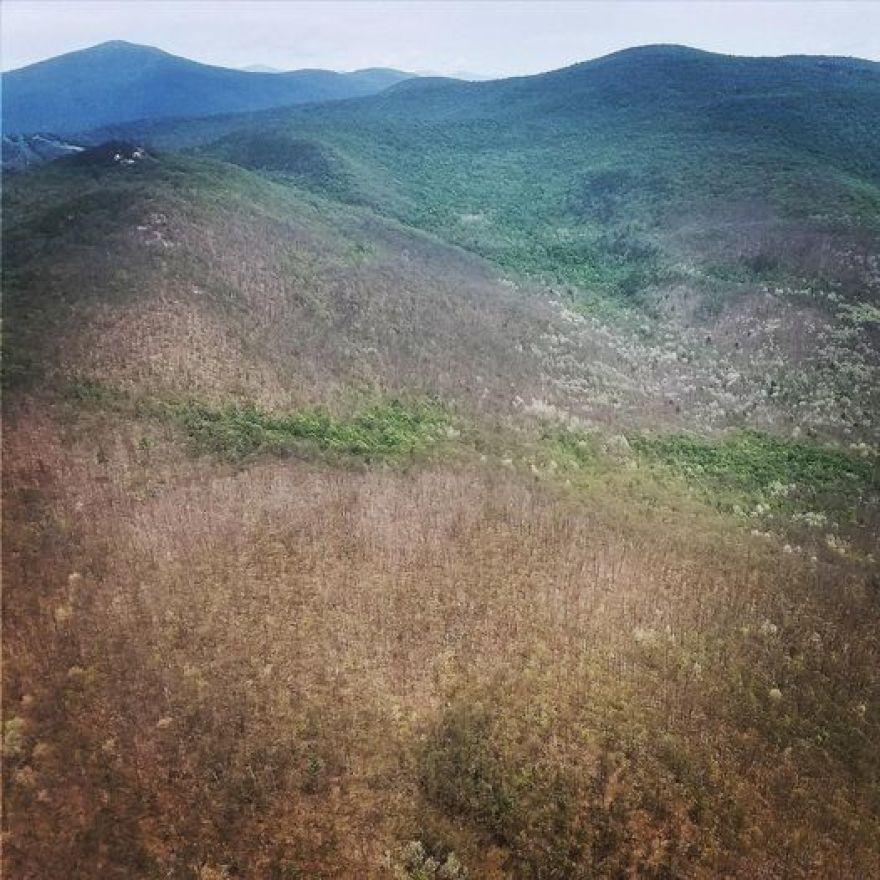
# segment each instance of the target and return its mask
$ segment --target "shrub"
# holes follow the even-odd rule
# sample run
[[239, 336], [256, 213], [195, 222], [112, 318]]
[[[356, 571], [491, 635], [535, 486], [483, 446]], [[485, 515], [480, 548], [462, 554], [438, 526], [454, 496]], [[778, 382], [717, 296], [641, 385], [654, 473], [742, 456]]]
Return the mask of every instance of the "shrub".
[[420, 403], [408, 405], [396, 400], [368, 408], [348, 419], [336, 419], [324, 410], [314, 409], [279, 415], [270, 414], [253, 405], [231, 405], [217, 409], [202, 405], [175, 407], [172, 415], [184, 428], [196, 453], [210, 453], [232, 460], [240, 460], [259, 453], [285, 454], [302, 447], [344, 456], [358, 456], [369, 460], [414, 454], [424, 450], [438, 439], [440, 430], [447, 424], [447, 416], [435, 405]]

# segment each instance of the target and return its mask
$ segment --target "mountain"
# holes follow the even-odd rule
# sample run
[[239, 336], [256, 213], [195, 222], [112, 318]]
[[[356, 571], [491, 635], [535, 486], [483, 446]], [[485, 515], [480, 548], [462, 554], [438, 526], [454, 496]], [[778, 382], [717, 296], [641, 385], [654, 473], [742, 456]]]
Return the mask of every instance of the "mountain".
[[367, 70], [347, 74], [318, 70], [303, 70], [280, 73], [254, 73], [201, 64], [153, 48], [120, 41], [113, 41], [37, 63], [2, 74], [3, 130], [9, 134], [52, 131], [65, 136], [104, 125], [140, 119], [187, 116], [202, 116], [367, 95], [405, 79], [408, 75], [394, 70]]
[[874, 228], [880, 202], [880, 65], [850, 58], [735, 58], [671, 45], [629, 50], [547, 74], [486, 82], [457, 82], [440, 78], [407, 80], [371, 98], [321, 106], [113, 131], [165, 147], [195, 146], [253, 168], [253, 142], [272, 143], [278, 155], [274, 161], [261, 149], [257, 167], [279, 171], [284, 163], [284, 140], [307, 141], [347, 162], [348, 197], [477, 252], [513, 270], [540, 274], [583, 290], [632, 293], [646, 289], [659, 273], [691, 259], [717, 274], [742, 275], [757, 260], [775, 264], [800, 260], [814, 234], [854, 239]]
[[108, 126], [84, 136], [81, 151], [3, 178], [3, 736], [6, 875], [38, 878], [273, 877], [554, 878], [873, 877], [880, 859], [880, 658], [877, 548], [880, 543], [880, 219], [876, 65], [843, 58], [738, 59], [674, 47], [645, 47], [544, 75], [485, 83], [407, 81], [376, 95], [305, 107]]

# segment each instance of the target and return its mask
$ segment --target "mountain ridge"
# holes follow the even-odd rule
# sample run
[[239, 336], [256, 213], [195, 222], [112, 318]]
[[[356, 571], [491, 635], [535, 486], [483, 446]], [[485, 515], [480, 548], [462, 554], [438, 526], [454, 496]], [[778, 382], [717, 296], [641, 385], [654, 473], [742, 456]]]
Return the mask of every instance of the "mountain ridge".
[[346, 73], [323, 70], [297, 70], [278, 73], [256, 73], [192, 61], [157, 48], [120, 41], [110, 41], [5, 72], [2, 77], [4, 131], [8, 134], [27, 134], [45, 130], [68, 136], [105, 125], [148, 119], [206, 116], [372, 94], [412, 75], [386, 68], [374, 68]]

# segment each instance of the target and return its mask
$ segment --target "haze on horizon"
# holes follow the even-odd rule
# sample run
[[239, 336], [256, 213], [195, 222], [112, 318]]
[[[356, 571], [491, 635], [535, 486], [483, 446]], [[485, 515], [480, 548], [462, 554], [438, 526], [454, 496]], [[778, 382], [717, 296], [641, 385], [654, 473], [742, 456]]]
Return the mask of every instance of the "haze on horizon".
[[717, 52], [741, 55], [822, 54], [880, 60], [880, 4], [863, 0], [803, 3], [790, 0], [742, 2], [562, 2], [478, 3], [456, 2], [281, 2], [277, 0], [128, 0], [124, 3], [107, 0], [4, 0], [2, 7], [2, 70], [8, 70], [116, 38], [154, 46], [205, 63], [234, 67], [264, 65], [280, 69], [317, 68], [348, 70], [378, 66], [455, 75], [508, 76], [549, 70], [632, 46], [654, 43], [677, 43]]

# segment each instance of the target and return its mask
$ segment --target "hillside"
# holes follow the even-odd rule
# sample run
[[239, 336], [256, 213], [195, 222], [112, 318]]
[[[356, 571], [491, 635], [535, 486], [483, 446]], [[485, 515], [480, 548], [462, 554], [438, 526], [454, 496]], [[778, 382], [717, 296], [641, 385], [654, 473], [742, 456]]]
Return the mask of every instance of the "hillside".
[[880, 869], [880, 644], [877, 546], [880, 541], [880, 303], [875, 65], [836, 59], [733, 59], [656, 46], [536, 77], [481, 83], [407, 81], [379, 95], [305, 108], [115, 126], [87, 136], [92, 147], [4, 178], [3, 543], [4, 872], [30, 879], [384, 878], [391, 880], [562, 880], [873, 877]]
[[[794, 416], [788, 424], [830, 436], [878, 442], [878, 325], [873, 316], [880, 303], [880, 173], [875, 146], [880, 140], [880, 66], [866, 61], [820, 58], [747, 59], [725, 57], [678, 47], [645, 47], [541, 75], [494, 82], [461, 83], [438, 80], [407, 81], [375, 97], [308, 108], [113, 130], [165, 148], [189, 147], [346, 204], [362, 206], [482, 256], [515, 278], [542, 284], [588, 320], [622, 322], [633, 358], [642, 357], [633, 346], [648, 341], [655, 361], [669, 343], [682, 374], [676, 387], [666, 387], [667, 410], [696, 410], [693, 388], [710, 393], [714, 424], [768, 424], [760, 409], [771, 396]], [[640, 329], [646, 317], [651, 331], [646, 341]]]
[[2, 168], [7, 171], [19, 171], [50, 162], [58, 158], [82, 151], [83, 147], [77, 144], [68, 143], [60, 138], [49, 135], [2, 135]]
[[369, 95], [405, 79], [408, 75], [395, 70], [372, 69], [346, 73], [318, 70], [301, 70], [282, 73], [257, 73], [201, 64], [149, 47], [115, 40], [7, 72], [2, 75], [3, 130], [7, 134], [50, 132], [69, 136], [104, 125], [143, 119], [202, 116]]
[[[243, 165], [284, 173], [285, 156], [306, 140], [337, 154], [347, 171], [345, 196], [473, 250], [514, 271], [538, 275], [551, 282], [633, 296], [662, 281], [686, 279], [696, 267], [712, 281], [755, 275], [754, 266], [764, 267], [763, 275], [828, 273], [838, 281], [845, 251], [863, 251], [865, 236], [876, 236], [880, 205], [880, 167], [874, 147], [880, 136], [880, 66], [855, 60], [818, 58], [749, 59], [720, 56], [677, 47], [644, 47], [551, 73], [494, 82], [463, 83], [432, 79], [405, 82], [374, 98], [304, 109], [220, 119], [205, 125], [138, 126], [113, 133], [170, 148], [220, 141], [208, 150]], [[822, 266], [800, 265], [817, 237], [827, 242]], [[275, 157], [266, 155], [267, 140], [275, 144]], [[255, 140], [262, 152], [251, 156]]]

